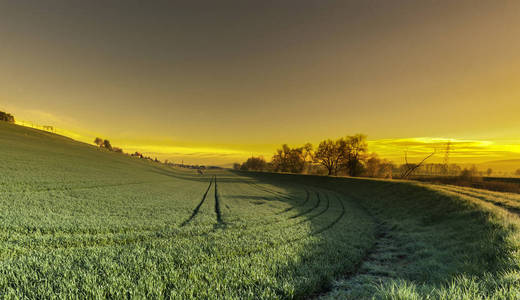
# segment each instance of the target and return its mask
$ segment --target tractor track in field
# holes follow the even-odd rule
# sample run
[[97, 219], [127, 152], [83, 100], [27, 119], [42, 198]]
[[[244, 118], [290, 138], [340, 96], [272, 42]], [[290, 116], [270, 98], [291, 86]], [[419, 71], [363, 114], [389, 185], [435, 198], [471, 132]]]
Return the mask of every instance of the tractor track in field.
[[[259, 246], [254, 249], [247, 250], [232, 256], [227, 256], [221, 257], [220, 261], [223, 262], [236, 259], [237, 257], [241, 257], [253, 255], [274, 247], [281, 247], [304, 239], [324, 232], [332, 228], [336, 224], [338, 223], [345, 213], [345, 208], [342, 200], [336, 194], [336, 199], [340, 202], [342, 209], [341, 214], [332, 222], [328, 225], [318, 230], [300, 236], [269, 243], [269, 247]], [[115, 240], [101, 244], [89, 245], [90, 243], [81, 242], [76, 245], [65, 247], [61, 245], [57, 245], [50, 250], [62, 249], [65, 250], [88, 247], [97, 248], [103, 247], [124, 246], [132, 245], [140, 242], [151, 241], [145, 236], [138, 236], [136, 237], [132, 237]], [[191, 238], [197, 236], [203, 236], [208, 234], [206, 233], [202, 233], [193, 235], [179, 232], [175, 233], [171, 232], [169, 234], [165, 232], [163, 233], [157, 232], [150, 235], [155, 235], [152, 241], [159, 240], [163, 240], [180, 237], [187, 238]], [[18, 255], [11, 256], [10, 259], [11, 259], [24, 254], [19, 252]], [[36, 246], [38, 247], [44, 247], [48, 247], [48, 245]], [[33, 251], [32, 247], [29, 251]]]
[[[318, 200], [314, 207], [302, 213], [290, 217], [286, 219], [280, 219], [275, 221], [263, 223], [264, 224], [253, 225], [246, 228], [249, 229], [253, 229], [265, 226], [269, 226], [273, 225], [290, 220], [293, 220], [297, 218], [302, 217], [309, 213], [313, 211], [319, 207], [321, 201], [320, 198], [320, 193], [316, 192]], [[284, 229], [296, 226], [302, 224], [322, 215], [326, 213], [330, 208], [330, 200], [327, 194], [324, 194], [326, 198], [326, 203], [325, 208], [316, 214], [306, 218], [298, 222], [286, 225], [279, 228], [275, 228], [267, 230], [266, 232], [272, 232], [278, 229]], [[345, 211], [344, 207], [342, 205], [342, 214], [344, 215]], [[330, 225], [331, 228], [334, 225]]]
[[200, 202], [199, 203], [193, 211], [191, 216], [182, 223], [181, 222], [181, 227], [183, 227], [189, 223], [198, 213], [201, 207], [205, 201], [207, 197], [207, 195], [210, 189], [215, 178], [216, 177], [214, 177], [210, 179], [210, 182]]
[[222, 213], [220, 207], [220, 201], [218, 191], [217, 178], [215, 174], [214, 179], [214, 189], [215, 207], [215, 211], [217, 223], [219, 225], [225, 224], [222, 218]]
[[[248, 227], [249, 228], [255, 228], [263, 226], [268, 226], [273, 225], [290, 220], [295, 219], [304, 215], [305, 214], [297, 214], [299, 215], [292, 216], [286, 219], [278, 219], [278, 220], [261, 224]], [[296, 223], [281, 227], [284, 228], [288, 228], [296, 225], [301, 224], [313, 218], [308, 218]], [[283, 213], [283, 212], [287, 212], [298, 206], [294, 206], [287, 209], [282, 212], [277, 213], [274, 215], [279, 215]], [[307, 194], [307, 198], [304, 203], [306, 203], [307, 202], [309, 197], [310, 197], [310, 193], [306, 190]], [[275, 231], [273, 230], [268, 230], [268, 232]], [[317, 196], [320, 193], [316, 192]], [[322, 213], [318, 214], [321, 215]], [[318, 205], [319, 207], [319, 202]], [[316, 217], [318, 216], [317, 214]]]
[[[494, 200], [489, 198], [484, 195], [480, 195], [475, 192], [462, 190], [456, 187], [446, 186], [439, 186], [441, 190], [446, 191], [452, 193], [458, 194], [489, 203], [506, 210], [509, 212], [518, 216], [520, 215], [520, 207], [512, 206], [498, 200]], [[500, 196], [488, 195], [491, 197], [496, 197], [504, 201], [509, 201], [508, 199], [503, 197], [504, 196]]]
[[[340, 214], [334, 221], [320, 229], [314, 231], [308, 234], [305, 234], [302, 236], [291, 238], [279, 242], [275, 242], [270, 245], [271, 248], [275, 247], [279, 247], [302, 240], [308, 237], [320, 234], [330, 229], [335, 225], [345, 216], [346, 210], [342, 200], [337, 194], [336, 198], [341, 205], [342, 210]], [[236, 259], [236, 257], [241, 257], [258, 253], [263, 251], [267, 248], [263, 247], [259, 249], [252, 249], [236, 255], [232, 257], [225, 257], [224, 260]]]
[[290, 217], [290, 219], [293, 219], [307, 214], [312, 212], [313, 211], [318, 208], [321, 202], [321, 198], [319, 196], [317, 192], [316, 194], [318, 195], [317, 198], [317, 200], [315, 205], [309, 209], [296, 215]]
[[261, 191], [269, 193], [281, 198], [288, 200], [300, 200], [300, 198], [298, 197], [293, 196], [289, 196], [280, 192], [261, 186], [255, 183], [248, 182], [246, 183]]
[[[302, 239], [306, 237], [306, 236], [319, 234], [331, 228], [341, 220], [345, 214], [346, 210], [342, 200], [336, 195], [336, 199], [337, 199], [339, 203], [341, 208], [341, 212], [339, 216], [334, 219], [331, 223], [319, 229], [315, 230], [308, 234], [302, 237], [290, 240], [291, 241], [297, 241]], [[274, 228], [269, 229], [262, 232], [272, 232], [277, 230], [290, 228], [311, 220], [323, 214], [330, 209], [330, 200], [325, 209], [321, 211], [317, 214], [311, 217], [305, 219], [299, 222], [280, 227]], [[256, 229], [260, 227], [271, 225], [282, 222], [284, 220], [279, 220], [279, 221], [262, 224], [248, 227], [247, 229]], [[326, 200], [329, 200], [328, 196]], [[297, 217], [304, 216], [301, 215]], [[290, 220], [291, 218], [287, 219]]]
[[279, 215], [290, 211], [298, 207], [304, 206], [309, 200], [310, 196], [310, 194], [308, 190], [306, 188], [305, 193], [306, 191], [306, 197], [304, 201], [303, 202], [296, 205], [290, 207], [281, 211], [281, 212], [276, 213], [276, 215]]
[[[111, 238], [119, 239], [121, 238], [115, 236], [130, 235], [138, 235], [143, 237], [144, 235], [157, 238], [159, 236], [167, 236], [164, 238], [172, 238], [178, 236], [180, 237], [199, 236], [207, 234], [207, 232], [204, 233], [194, 234], [187, 232], [179, 232], [174, 228], [163, 229], [159, 228], [149, 228], [151, 229], [129, 230], [108, 231], [98, 232], [89, 232], [88, 230], [75, 232], [66, 233], [67, 237], [77, 237], [82, 236], [94, 239], [103, 239], [108, 236]], [[186, 225], [197, 215], [200, 208], [205, 201], [214, 180], [212, 178], [208, 187], [203, 195], [202, 199], [194, 210], [189, 218], [180, 224], [180, 229]], [[57, 233], [64, 233], [66, 232], [56, 232], [42, 233], [38, 231], [30, 232], [29, 233], [26, 228], [22, 230], [17, 230], [9, 229], [10, 232], [16, 233], [27, 236], [33, 234], [37, 234], [40, 236], [47, 236], [54, 235]], [[217, 216], [217, 223], [223, 223], [222, 215], [216, 212], [220, 212], [220, 198], [217, 189], [216, 194], [216, 198], [219, 204], [215, 203], [215, 212]], [[279, 221], [255, 225], [248, 227], [247, 230], [282, 222], [285, 220], [277, 220]], [[0, 238], [0, 241], [11, 243], [16, 241], [5, 240]], [[308, 221], [304, 219], [302, 222], [291, 225], [292, 226]], [[116, 243], [113, 245], [127, 244], [126, 242], [122, 243]], [[89, 241], [87, 244], [91, 244]]]
[[[288, 200], [299, 200], [302, 198], [288, 196], [280, 192], [269, 189], [261, 186], [255, 183], [247, 182], [248, 184], [261, 191], [266, 192], [267, 192], [281, 198]], [[277, 215], [285, 213], [290, 211], [297, 207], [305, 206], [305, 205], [309, 200], [310, 197], [309, 192], [306, 188], [305, 190], [306, 194], [305, 200], [302, 202], [292, 206], [277, 213], [275, 214]]]
[[[296, 224], [300, 224], [305, 222], [309, 220], [311, 220], [322, 215], [328, 211], [330, 207], [330, 200], [327, 194], [324, 194], [324, 196], [326, 199], [326, 205], [324, 209], [318, 213], [314, 215], [310, 216], [306, 219], [299, 222]], [[320, 198], [320, 196], [319, 192], [316, 192], [318, 198]]]
[[[87, 235], [95, 238], [94, 240], [84, 241], [79, 240], [75, 241], [69, 241], [69, 244], [65, 246], [61, 243], [57, 244], [44, 242], [39, 245], [35, 245], [33, 241], [26, 241], [6, 240], [5, 242], [12, 247], [15, 252], [9, 259], [16, 258], [24, 253], [38, 249], [42, 250], [46, 249], [57, 250], [65, 250], [89, 247], [96, 248], [108, 247], [127, 246], [142, 242], [163, 240], [167, 240], [173, 238], [190, 238], [204, 236], [213, 231], [217, 228], [206, 232], [201, 233], [181, 232], [176, 230], [166, 231], [149, 230], [135, 231], [129, 231], [118, 235], [142, 233], [135, 236], [117, 236], [107, 239], [97, 235]], [[342, 209], [341, 214], [332, 222], [328, 225], [322, 228], [301, 236], [287, 239], [280, 242], [275, 242], [271, 243], [271, 247], [278, 247], [302, 240], [310, 236], [319, 234], [333, 227], [345, 215], [345, 208], [340, 198], [336, 195], [337, 200], [340, 202]], [[254, 254], [265, 250], [266, 248], [252, 249], [233, 257], [238, 257]], [[249, 227], [240, 237], [254, 233], [248, 229], [256, 229], [264, 225]], [[204, 198], [210, 190], [213, 180], [210, 180], [210, 183], [200, 203], [204, 203]], [[232, 256], [225, 259], [233, 259]], [[198, 208], [203, 204], [199, 203]]]
[[332, 222], [328, 225], [324, 227], [313, 232], [313, 234], [318, 234], [330, 229], [331, 228], [341, 220], [344, 216], [346, 212], [345, 206], [342, 200], [336, 195], [336, 199], [337, 199], [341, 206], [341, 214]]

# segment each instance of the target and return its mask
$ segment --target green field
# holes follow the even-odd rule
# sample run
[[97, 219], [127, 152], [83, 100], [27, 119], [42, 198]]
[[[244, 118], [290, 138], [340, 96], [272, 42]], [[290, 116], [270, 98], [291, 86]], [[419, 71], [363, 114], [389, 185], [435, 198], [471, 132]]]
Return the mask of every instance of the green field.
[[520, 241], [519, 230], [520, 196], [449, 186], [437, 186], [408, 182], [261, 173], [234, 172], [225, 170], [209, 171], [200, 176], [195, 170], [170, 168], [161, 164], [106, 151], [56, 135], [0, 122], [0, 294], [2, 298], [158, 298], [247, 299], [312, 298], [465, 299], [481, 298], [520, 299]]

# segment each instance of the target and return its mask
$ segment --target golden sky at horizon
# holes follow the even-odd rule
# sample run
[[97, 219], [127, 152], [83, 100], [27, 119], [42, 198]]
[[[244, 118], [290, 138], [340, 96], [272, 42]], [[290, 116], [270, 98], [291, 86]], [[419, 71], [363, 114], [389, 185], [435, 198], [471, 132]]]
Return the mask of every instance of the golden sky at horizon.
[[137, 1], [87, 2], [2, 1], [0, 7], [0, 106], [21, 120], [53, 125], [86, 142], [98, 135], [110, 139], [114, 145], [156, 153], [163, 157], [186, 158], [187, 162], [226, 164], [254, 154], [269, 157], [280, 144], [298, 145], [362, 132], [369, 136], [371, 149], [400, 164], [404, 149], [419, 157], [437, 147], [438, 141], [452, 140], [455, 145], [454, 160], [472, 162], [520, 158], [520, 38], [520, 1], [305, 1], [277, 3], [228, 1], [195, 5], [159, 1], [151, 3]]

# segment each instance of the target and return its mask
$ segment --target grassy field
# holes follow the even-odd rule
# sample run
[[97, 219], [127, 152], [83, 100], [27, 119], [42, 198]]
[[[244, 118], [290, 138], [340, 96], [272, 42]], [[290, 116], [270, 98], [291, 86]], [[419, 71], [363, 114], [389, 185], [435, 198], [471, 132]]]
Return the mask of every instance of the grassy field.
[[115, 153], [108, 152], [55, 135], [14, 125], [0, 123], [0, 295], [4, 298], [192, 298], [215, 299], [345, 298], [418, 299], [481, 298], [516, 299], [520, 297], [520, 245], [518, 213], [520, 209], [520, 196], [465, 188], [407, 182], [241, 172], [222, 170], [199, 175], [193, 170], [176, 169]]

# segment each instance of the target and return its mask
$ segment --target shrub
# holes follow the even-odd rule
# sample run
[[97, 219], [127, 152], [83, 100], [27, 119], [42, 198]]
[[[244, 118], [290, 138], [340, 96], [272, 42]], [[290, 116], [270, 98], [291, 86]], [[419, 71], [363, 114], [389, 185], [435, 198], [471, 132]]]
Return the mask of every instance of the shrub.
[[8, 113], [0, 111], [0, 121], [4, 121], [10, 123], [15, 123], [15, 121], [14, 116]]

